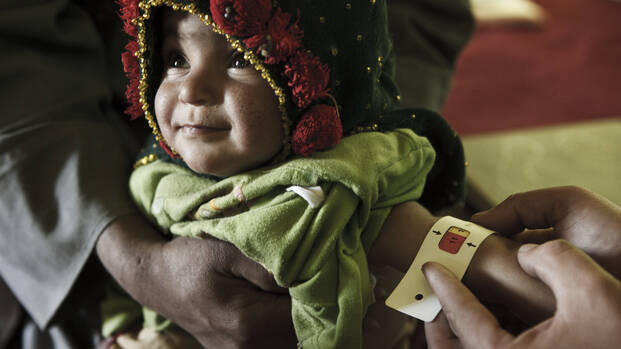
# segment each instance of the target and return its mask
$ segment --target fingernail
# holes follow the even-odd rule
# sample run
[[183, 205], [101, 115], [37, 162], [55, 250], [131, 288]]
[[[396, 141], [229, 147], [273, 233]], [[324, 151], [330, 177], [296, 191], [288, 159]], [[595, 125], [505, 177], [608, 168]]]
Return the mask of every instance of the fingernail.
[[470, 221], [474, 222], [475, 223], [479, 223], [480, 221], [480, 217], [485, 217], [486, 213], [490, 211], [491, 210], [485, 210], [487, 211], [482, 211], [474, 214], [470, 217]]
[[526, 253], [528, 252], [537, 246], [536, 244], [529, 243], [521, 246], [520, 247], [518, 250], [518, 254]]
[[422, 272], [425, 273], [428, 266], [430, 262], [425, 262], [421, 267]]
[[427, 262], [425, 262], [421, 267], [421, 271], [422, 271], [425, 276], [429, 268], [433, 262], [429, 261]]

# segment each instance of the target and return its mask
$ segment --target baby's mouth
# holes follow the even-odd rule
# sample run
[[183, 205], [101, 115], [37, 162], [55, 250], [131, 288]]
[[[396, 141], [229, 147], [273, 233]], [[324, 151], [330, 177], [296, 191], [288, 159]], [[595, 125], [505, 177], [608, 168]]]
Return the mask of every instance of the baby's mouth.
[[198, 137], [211, 135], [219, 132], [223, 132], [228, 130], [228, 128], [218, 127], [207, 126], [203, 125], [190, 124], [186, 124], [178, 127], [178, 131], [187, 136], [192, 137]]

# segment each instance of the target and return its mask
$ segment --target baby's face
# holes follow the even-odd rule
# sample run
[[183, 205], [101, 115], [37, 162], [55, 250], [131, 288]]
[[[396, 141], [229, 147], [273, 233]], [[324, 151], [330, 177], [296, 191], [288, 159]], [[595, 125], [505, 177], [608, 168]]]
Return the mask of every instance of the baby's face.
[[224, 37], [215, 33], [195, 15], [167, 10], [163, 18], [163, 34], [162, 57], [164, 65], [161, 82], [156, 94], [154, 106], [157, 121], [164, 138], [182, 157], [191, 169], [197, 172], [225, 177], [254, 168], [273, 158], [281, 150], [284, 134], [280, 112], [274, 92], [258, 71], [243, 59], [243, 54], [232, 49]]

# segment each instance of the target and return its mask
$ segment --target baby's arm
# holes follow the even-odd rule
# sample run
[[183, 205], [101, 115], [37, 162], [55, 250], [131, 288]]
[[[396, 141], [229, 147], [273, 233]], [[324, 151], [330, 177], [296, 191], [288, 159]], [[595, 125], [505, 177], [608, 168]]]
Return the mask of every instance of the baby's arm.
[[[494, 233], [487, 238], [477, 251], [463, 278], [464, 283], [481, 299], [490, 302], [504, 305], [524, 321], [530, 323], [537, 322], [552, 315], [555, 308], [555, 302], [552, 294], [548, 287], [539, 281], [532, 278], [524, 272], [517, 262], [517, 251], [519, 244]], [[410, 266], [428, 231], [438, 219], [430, 214], [426, 209], [416, 202], [407, 202], [393, 208], [380, 233], [369, 253], [369, 264], [389, 265], [405, 273]]]

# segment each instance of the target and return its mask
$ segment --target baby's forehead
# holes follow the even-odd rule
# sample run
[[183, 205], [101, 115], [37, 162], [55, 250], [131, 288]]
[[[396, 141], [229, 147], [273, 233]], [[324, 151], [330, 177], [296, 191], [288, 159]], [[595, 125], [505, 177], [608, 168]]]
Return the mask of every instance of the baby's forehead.
[[183, 11], [175, 11], [169, 8], [162, 9], [162, 15], [161, 19], [162, 23], [162, 34], [165, 36], [173, 36], [184, 39], [199, 39], [201, 40], [210, 39], [214, 37], [219, 37], [220, 35], [215, 33], [212, 29], [201, 20], [199, 16]]

